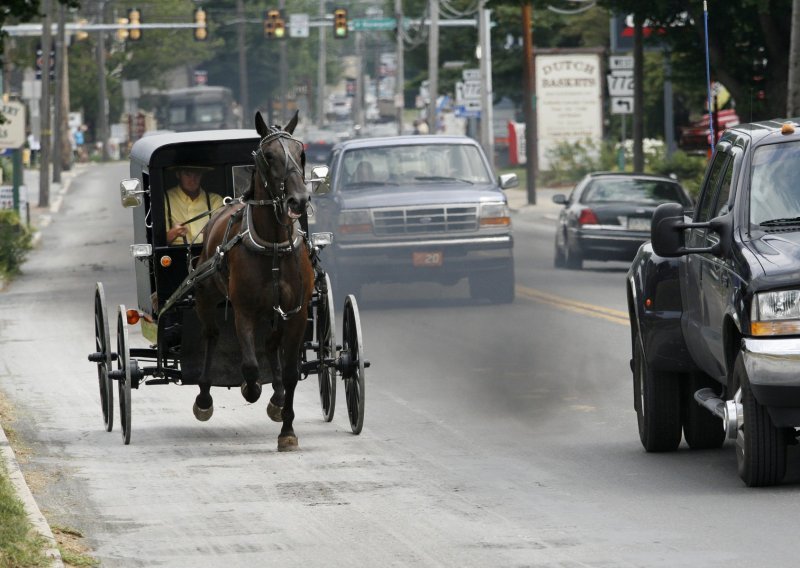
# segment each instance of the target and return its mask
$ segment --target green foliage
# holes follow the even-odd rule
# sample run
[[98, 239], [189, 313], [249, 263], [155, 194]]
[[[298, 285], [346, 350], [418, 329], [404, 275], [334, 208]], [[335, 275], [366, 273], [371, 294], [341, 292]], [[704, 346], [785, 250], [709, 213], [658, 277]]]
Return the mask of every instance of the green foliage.
[[[583, 142], [570, 143], [566, 142], [560, 144], [548, 152], [548, 159], [552, 169], [539, 172], [540, 182], [544, 185], [563, 185], [575, 183], [588, 173], [596, 171], [618, 171], [618, 159], [619, 145], [609, 141], [597, 144], [588, 139]], [[674, 175], [683, 186], [693, 197], [697, 196], [707, 163], [705, 156], [693, 155], [680, 151], [674, 152], [668, 160], [664, 144], [657, 140], [647, 140], [645, 146], [645, 172], [663, 175]], [[625, 148], [626, 164], [631, 165], [631, 147]]]
[[28, 252], [32, 247], [32, 240], [30, 230], [20, 220], [16, 211], [6, 210], [0, 210], [0, 275], [7, 276], [12, 276], [18, 273], [23, 262]]
[[12, 162], [9, 158], [5, 157], [0, 157], [0, 171], [2, 172], [2, 176], [0, 176], [2, 180], [2, 184], [6, 185], [11, 183], [13, 174], [13, 166]]
[[49, 561], [42, 552], [45, 542], [43, 538], [34, 533], [22, 503], [18, 500], [4, 463], [0, 459], [0, 568], [35, 567], [49, 565]]

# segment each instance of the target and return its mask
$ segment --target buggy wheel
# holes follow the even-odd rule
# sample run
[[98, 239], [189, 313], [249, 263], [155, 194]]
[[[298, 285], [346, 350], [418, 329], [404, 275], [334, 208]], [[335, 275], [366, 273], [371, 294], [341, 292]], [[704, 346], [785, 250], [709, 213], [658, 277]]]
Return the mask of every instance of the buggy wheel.
[[130, 353], [128, 345], [128, 331], [127, 324], [126, 309], [124, 305], [120, 305], [118, 313], [117, 334], [117, 353], [118, 387], [120, 418], [123, 441], [126, 445], [130, 443], [131, 431], [131, 364]]
[[351, 428], [354, 434], [359, 434], [363, 426], [365, 406], [365, 369], [369, 364], [364, 357], [361, 326], [356, 299], [354, 295], [348, 295], [345, 301], [343, 318], [342, 375], [345, 384], [346, 400]]
[[336, 356], [335, 325], [335, 319], [333, 295], [329, 276], [325, 273], [324, 282], [324, 289], [320, 289], [317, 301], [315, 325], [316, 345], [316, 353], [318, 369], [318, 380], [321, 406], [324, 420], [329, 423], [334, 417], [336, 397], [336, 371], [331, 362]]
[[110, 349], [110, 337], [108, 317], [104, 289], [102, 282], [97, 282], [95, 291], [94, 306], [96, 350], [92, 360], [96, 361], [97, 365], [100, 398], [104, 424], [106, 431], [110, 432], [113, 428], [113, 396], [112, 381], [108, 374], [111, 369], [112, 357]]

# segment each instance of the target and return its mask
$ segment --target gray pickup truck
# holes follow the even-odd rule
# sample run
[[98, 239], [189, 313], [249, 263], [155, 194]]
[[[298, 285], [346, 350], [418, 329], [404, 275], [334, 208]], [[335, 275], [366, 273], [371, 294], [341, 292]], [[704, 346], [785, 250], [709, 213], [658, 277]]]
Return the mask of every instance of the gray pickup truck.
[[312, 199], [314, 230], [333, 233], [333, 243], [325, 252], [323, 263], [336, 281], [335, 290], [357, 294], [363, 284], [374, 282], [411, 282], [430, 281], [449, 285], [468, 278], [470, 297], [498, 303], [511, 303], [514, 299], [514, 273], [513, 240], [509, 208], [503, 190], [518, 185], [516, 174], [495, 175], [482, 149], [473, 139], [462, 136], [428, 135], [355, 139], [339, 143], [332, 150], [327, 167], [314, 169], [311, 176], [324, 181], [317, 182]]

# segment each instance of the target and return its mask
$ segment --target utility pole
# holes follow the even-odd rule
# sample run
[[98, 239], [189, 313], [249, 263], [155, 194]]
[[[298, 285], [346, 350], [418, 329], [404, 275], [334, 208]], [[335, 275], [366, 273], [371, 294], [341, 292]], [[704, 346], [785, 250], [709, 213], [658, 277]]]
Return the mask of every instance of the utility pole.
[[[279, 73], [280, 77], [279, 81], [281, 110], [281, 115], [276, 122], [282, 125], [288, 116], [287, 109], [287, 94], [288, 70], [287, 61], [286, 38], [282, 38], [279, 43]], [[279, 5], [282, 15], [285, 8], [285, 0], [280, 0]]]
[[250, 112], [247, 64], [245, 16], [244, 0], [237, 0], [237, 43], [239, 63], [239, 79], [240, 101], [243, 121], [249, 120]]
[[644, 134], [643, 89], [643, 57], [644, 53], [643, 46], [643, 17], [640, 11], [634, 13], [634, 104], [633, 127], [633, 172], [644, 172], [643, 140]]
[[42, 97], [40, 101], [41, 127], [40, 174], [39, 207], [49, 207], [50, 170], [52, 137], [51, 136], [50, 73], [50, 63], [52, 44], [52, 33], [51, 0], [43, 0], [42, 7], [45, 16], [43, 24], [41, 45], [42, 55], [41, 71]]
[[800, 114], [800, 5], [800, 0], [793, 0], [792, 5], [792, 21], [790, 39], [789, 68], [788, 72], [787, 117], [794, 117]]
[[429, 132], [435, 135], [437, 122], [436, 117], [438, 93], [439, 46], [439, 0], [429, 0], [430, 14], [430, 21], [428, 51], [429, 94], [428, 121]]
[[361, 127], [365, 124], [364, 99], [364, 62], [365, 58], [364, 53], [364, 33], [358, 30], [355, 34], [356, 51], [356, 55], [358, 62], [358, 66], [356, 80], [355, 105], [354, 119], [357, 126]]
[[396, 62], [395, 85], [395, 100], [396, 116], [398, 135], [403, 135], [404, 84], [404, 51], [403, 38], [404, 28], [403, 19], [402, 0], [395, 0], [395, 14], [397, 30], [396, 33]]
[[536, 113], [535, 68], [534, 63], [534, 52], [532, 26], [532, 8], [531, 1], [527, 0], [522, 6], [523, 41], [524, 61], [524, 100], [526, 159], [527, 192], [528, 204], [536, 204], [536, 172], [537, 168]]
[[[316, 113], [318, 126], [323, 126], [325, 123], [325, 110], [324, 106], [325, 98], [326, 74], [326, 54], [327, 50], [326, 41], [326, 26], [321, 26], [318, 28], [319, 36], [319, 52], [317, 72], [317, 104]], [[319, 16], [322, 21], [326, 13], [325, 6], [325, 0], [320, 0], [319, 11]]]
[[[109, 161], [108, 142], [109, 133], [107, 104], [105, 44], [105, 32], [101, 31], [97, 35], [96, 55], [96, 59], [98, 70], [98, 124], [96, 130], [96, 135], [99, 139], [102, 149], [102, 162]], [[104, 0], [100, 0], [98, 4], [98, 23], [105, 23], [105, 9], [106, 5]]]
[[61, 183], [61, 172], [67, 157], [64, 142], [66, 133], [64, 127], [67, 122], [64, 107], [64, 98], [67, 94], [64, 83], [65, 77], [67, 48], [65, 39], [65, 5], [58, 3], [58, 18], [56, 42], [56, 73], [54, 107], [53, 168], [53, 183]]
[[481, 100], [481, 111], [480, 130], [481, 144], [493, 166], [495, 165], [494, 146], [493, 105], [492, 63], [490, 17], [491, 11], [485, 8], [485, 0], [482, 0], [478, 12], [480, 56]]

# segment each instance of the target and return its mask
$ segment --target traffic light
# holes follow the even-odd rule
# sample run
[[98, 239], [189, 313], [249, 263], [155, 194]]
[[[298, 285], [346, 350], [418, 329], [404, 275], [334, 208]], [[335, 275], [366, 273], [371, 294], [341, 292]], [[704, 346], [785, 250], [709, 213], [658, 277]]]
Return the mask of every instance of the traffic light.
[[343, 39], [348, 37], [348, 31], [347, 10], [343, 8], [338, 8], [334, 10], [334, 39]]
[[[86, 40], [89, 36], [88, 32], [77, 30], [74, 35], [75, 40], [80, 41]], [[88, 20], [84, 19], [80, 19], [77, 23], [81, 26], [84, 26], [88, 24]]]
[[194, 39], [197, 41], [206, 41], [208, 36], [207, 25], [207, 18], [206, 11], [201, 7], [195, 8], [194, 17], [194, 23], [200, 26], [194, 29]]
[[[118, 28], [116, 32], [116, 37], [118, 41], [123, 42], [128, 39], [129, 33], [128, 28]], [[125, 26], [129, 23], [128, 18], [117, 18], [117, 24], [121, 26]]]
[[137, 8], [133, 8], [128, 11], [128, 19], [132, 28], [129, 31], [128, 39], [132, 41], [141, 41], [142, 33], [140, 25], [141, 23], [141, 11]]
[[283, 39], [286, 35], [285, 22], [280, 11], [281, 10], [272, 9], [268, 10], [264, 22], [264, 34], [267, 39]]

